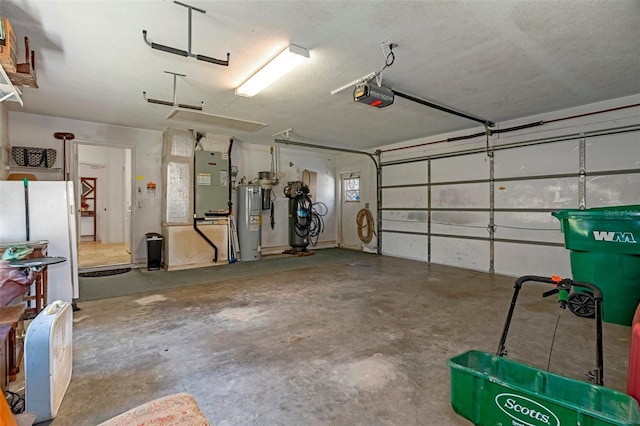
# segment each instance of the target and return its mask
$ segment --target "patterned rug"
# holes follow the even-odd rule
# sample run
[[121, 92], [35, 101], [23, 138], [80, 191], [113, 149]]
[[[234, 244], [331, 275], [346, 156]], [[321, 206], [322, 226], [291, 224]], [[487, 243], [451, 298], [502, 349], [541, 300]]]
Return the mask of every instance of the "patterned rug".
[[199, 407], [195, 399], [190, 394], [184, 393], [179, 393], [159, 398], [134, 408], [107, 421], [97, 426], [129, 426], [133, 425], [140, 426], [207, 426], [210, 424], [204, 416]]

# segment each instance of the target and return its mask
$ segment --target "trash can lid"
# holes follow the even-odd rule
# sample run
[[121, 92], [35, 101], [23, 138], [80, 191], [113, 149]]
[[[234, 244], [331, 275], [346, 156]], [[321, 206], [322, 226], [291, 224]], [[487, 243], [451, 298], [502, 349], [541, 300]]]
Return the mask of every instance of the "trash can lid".
[[620, 206], [601, 207], [581, 210], [579, 209], [566, 209], [553, 212], [550, 214], [559, 219], [577, 218], [590, 219], [619, 220], [631, 220], [636, 221], [640, 220], [640, 205], [626, 205]]
[[163, 238], [162, 234], [157, 233], [153, 232], [149, 232], [151, 233], [146, 233], [146, 238], [150, 240], [154, 240], [161, 239]]

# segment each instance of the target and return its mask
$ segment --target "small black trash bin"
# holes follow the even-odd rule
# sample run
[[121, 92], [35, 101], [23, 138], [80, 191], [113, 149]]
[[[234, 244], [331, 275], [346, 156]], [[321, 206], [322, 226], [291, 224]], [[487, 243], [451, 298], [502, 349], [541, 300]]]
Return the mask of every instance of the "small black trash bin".
[[146, 233], [147, 249], [147, 267], [148, 271], [159, 270], [161, 267], [163, 237], [160, 233]]

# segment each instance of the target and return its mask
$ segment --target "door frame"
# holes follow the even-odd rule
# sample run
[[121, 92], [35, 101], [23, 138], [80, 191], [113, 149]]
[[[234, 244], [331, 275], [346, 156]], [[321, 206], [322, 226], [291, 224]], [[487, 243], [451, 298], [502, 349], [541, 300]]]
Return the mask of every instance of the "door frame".
[[[78, 147], [81, 145], [102, 147], [113, 149], [130, 150], [129, 167], [131, 174], [129, 183], [130, 191], [129, 200], [125, 200], [123, 207], [123, 215], [126, 214], [126, 202], [128, 201], [131, 209], [129, 223], [129, 230], [125, 229], [129, 236], [128, 240], [129, 244], [128, 250], [130, 254], [130, 264], [134, 264], [133, 251], [131, 245], [133, 234], [134, 236], [135, 224], [134, 191], [136, 178], [135, 165], [135, 145], [127, 143], [101, 142], [80, 139], [75, 139], [71, 141], [71, 152], [72, 158], [70, 170], [71, 174], [70, 179], [74, 184], [74, 195], [76, 199], [76, 207], [75, 216], [78, 229], [80, 225], [80, 207], [78, 185], [80, 180], [79, 171], [79, 163]], [[78, 237], [76, 243], [79, 250], [79, 244], [80, 238]], [[125, 163], [127, 157], [125, 154]]]

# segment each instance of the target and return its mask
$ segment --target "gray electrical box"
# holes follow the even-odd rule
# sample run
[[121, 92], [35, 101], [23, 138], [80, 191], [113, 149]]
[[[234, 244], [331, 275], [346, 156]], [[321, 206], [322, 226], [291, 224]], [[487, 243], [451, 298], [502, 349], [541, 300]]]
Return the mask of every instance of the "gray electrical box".
[[212, 218], [229, 213], [229, 187], [228, 154], [220, 152], [200, 151], [195, 151], [195, 165], [194, 176], [195, 198], [195, 214], [197, 219]]

